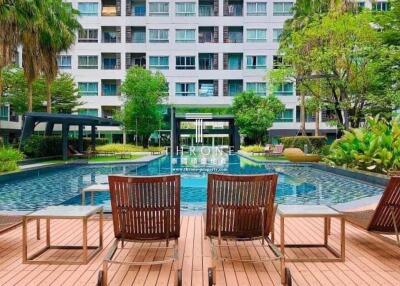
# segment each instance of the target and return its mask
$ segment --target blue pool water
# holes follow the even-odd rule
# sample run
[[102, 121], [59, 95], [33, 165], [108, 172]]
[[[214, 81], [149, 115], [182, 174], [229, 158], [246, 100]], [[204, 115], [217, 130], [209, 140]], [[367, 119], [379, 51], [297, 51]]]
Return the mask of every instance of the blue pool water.
[[[35, 210], [49, 205], [66, 204], [81, 204], [81, 189], [95, 183], [107, 183], [107, 174], [146, 175], [180, 173], [182, 178], [181, 201], [183, 211], [197, 211], [205, 208], [206, 194], [207, 173], [214, 172], [240, 174], [279, 173], [279, 178], [276, 199], [278, 203], [289, 204], [334, 204], [379, 194], [383, 191], [381, 187], [364, 183], [357, 180], [318, 170], [309, 166], [304, 166], [292, 164], [277, 164], [271, 163], [265, 164], [257, 163], [237, 155], [228, 155], [223, 161], [204, 164], [200, 162], [194, 163], [181, 158], [175, 159], [164, 157], [141, 166], [132, 164], [89, 165], [67, 166], [50, 170], [33, 172], [30, 177], [18, 178], [0, 184], [0, 210]], [[109, 195], [105, 193], [97, 193], [95, 197], [95, 203], [109, 207]]]

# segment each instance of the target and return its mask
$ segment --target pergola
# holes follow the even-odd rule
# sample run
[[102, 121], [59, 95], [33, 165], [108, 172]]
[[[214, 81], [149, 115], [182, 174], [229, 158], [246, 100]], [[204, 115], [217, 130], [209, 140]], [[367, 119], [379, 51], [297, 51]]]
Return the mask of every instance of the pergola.
[[96, 126], [120, 126], [120, 123], [114, 120], [110, 119], [92, 116], [84, 115], [58, 114], [53, 114], [41, 112], [32, 112], [24, 114], [24, 120], [21, 135], [21, 144], [33, 134], [36, 126], [40, 123], [46, 123], [45, 135], [50, 137], [53, 133], [54, 125], [58, 124], [62, 125], [62, 145], [63, 159], [66, 160], [68, 156], [68, 133], [71, 126], [78, 126], [78, 148], [79, 152], [83, 152], [83, 134], [84, 126], [91, 126], [91, 145], [94, 147], [96, 143]]

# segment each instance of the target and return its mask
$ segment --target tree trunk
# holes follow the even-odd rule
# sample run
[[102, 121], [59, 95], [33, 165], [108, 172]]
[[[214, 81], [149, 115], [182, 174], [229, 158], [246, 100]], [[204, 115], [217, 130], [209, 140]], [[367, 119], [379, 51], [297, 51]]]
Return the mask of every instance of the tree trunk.
[[317, 110], [315, 113], [315, 136], [319, 136], [320, 134], [320, 110]]
[[52, 111], [52, 102], [51, 87], [51, 83], [52, 82], [48, 81], [46, 83], [47, 100], [47, 113], [51, 113]]
[[148, 148], [149, 144], [148, 145], [150, 136], [149, 135], [145, 135], [143, 136], [142, 137], [143, 141], [142, 142], [142, 147], [144, 148]]
[[33, 83], [32, 81], [28, 81], [27, 85], [28, 89], [27, 91], [28, 93], [28, 112], [32, 112], [33, 110]]
[[300, 105], [300, 131], [302, 136], [306, 136], [306, 131], [305, 108], [305, 97], [304, 93], [301, 93], [300, 98], [301, 98]]

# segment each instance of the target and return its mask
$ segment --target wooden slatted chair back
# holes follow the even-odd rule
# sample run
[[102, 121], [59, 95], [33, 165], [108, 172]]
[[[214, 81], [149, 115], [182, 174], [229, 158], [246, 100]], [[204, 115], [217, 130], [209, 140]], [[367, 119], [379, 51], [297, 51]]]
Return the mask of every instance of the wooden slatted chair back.
[[221, 237], [249, 238], [262, 236], [267, 237], [273, 228], [274, 204], [278, 174], [250, 175], [237, 175], [215, 174], [208, 174], [206, 230], [206, 236], [218, 236], [219, 223], [220, 225]]
[[369, 232], [370, 231], [386, 232], [391, 233], [396, 232], [396, 226], [398, 231], [400, 231], [400, 176], [396, 176], [390, 178], [389, 182], [383, 194], [372, 218], [368, 227]]
[[115, 238], [133, 240], [155, 240], [174, 239], [179, 237], [180, 229], [180, 175], [168, 175], [166, 176], [136, 177], [124, 176], [108, 176], [109, 180], [112, 212]]

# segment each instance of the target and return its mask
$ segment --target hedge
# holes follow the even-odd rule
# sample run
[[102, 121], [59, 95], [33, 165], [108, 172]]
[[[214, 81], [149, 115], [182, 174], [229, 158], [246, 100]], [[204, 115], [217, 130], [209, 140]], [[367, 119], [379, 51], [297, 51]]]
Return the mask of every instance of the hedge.
[[327, 143], [327, 138], [324, 136], [293, 136], [289, 137], [284, 137], [280, 138], [281, 142], [283, 143], [285, 148], [299, 148], [304, 151], [305, 147], [306, 144], [308, 148], [307, 152], [310, 153], [321, 153], [323, 149], [323, 148]]
[[[45, 136], [33, 135], [23, 143], [22, 150], [29, 158], [37, 158], [44, 157], [57, 156], [62, 154], [62, 138], [59, 136]], [[78, 139], [74, 138], [68, 140], [68, 145], [72, 145], [76, 149], [78, 149]], [[84, 150], [88, 149], [91, 143], [91, 139], [85, 137], [83, 141], [83, 146]], [[108, 143], [108, 140], [103, 138], [96, 138], [96, 145], [103, 145]]]

